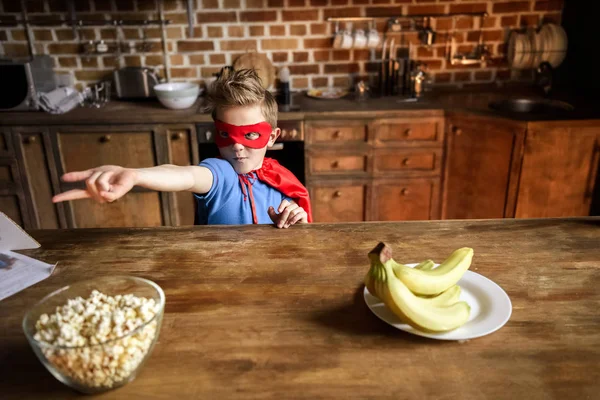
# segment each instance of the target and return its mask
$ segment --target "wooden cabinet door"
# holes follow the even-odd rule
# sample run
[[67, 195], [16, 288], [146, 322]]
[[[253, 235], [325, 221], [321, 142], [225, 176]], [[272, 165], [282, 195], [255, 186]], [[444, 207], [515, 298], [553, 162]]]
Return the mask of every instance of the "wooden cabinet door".
[[345, 181], [329, 182], [325, 181], [309, 185], [314, 222], [326, 223], [341, 222], [358, 222], [367, 220], [367, 208], [368, 188], [367, 184], [363, 182]]
[[[67, 127], [55, 129], [60, 159], [60, 174], [72, 171], [79, 171], [108, 164], [132, 168], [152, 167], [158, 164], [157, 145], [158, 134], [153, 127], [143, 126], [105, 126], [101, 127]], [[78, 228], [105, 227], [136, 227], [159, 226], [165, 224], [169, 219], [166, 194], [135, 187], [131, 192], [115, 202], [100, 204], [90, 200], [71, 201], [67, 204], [70, 226]], [[83, 182], [75, 185], [61, 184], [62, 191], [75, 187], [85, 187]]]
[[447, 120], [449, 129], [446, 148], [445, 197], [443, 217], [449, 219], [494, 218], [513, 217], [514, 202], [521, 151], [525, 128], [523, 124], [487, 117], [460, 115], [453, 115]]
[[533, 123], [529, 125], [525, 146], [516, 212], [516, 218], [532, 218], [586, 216], [590, 214], [590, 210], [600, 155], [600, 120], [590, 125], [590, 121], [570, 121], [566, 123], [561, 122], [545, 123]]
[[440, 215], [439, 199], [440, 197], [440, 180], [436, 178], [431, 179], [421, 178], [414, 179], [394, 180], [376, 180], [373, 185], [373, 207], [371, 220], [378, 221], [426, 220], [435, 219], [439, 219]]
[[54, 157], [50, 137], [46, 129], [35, 127], [14, 127], [13, 132], [13, 140], [16, 154], [20, 167], [21, 180], [25, 197], [28, 201], [31, 212], [31, 222], [28, 227], [34, 229], [56, 229], [65, 226], [64, 213], [62, 213], [62, 205], [56, 205], [52, 203], [52, 199], [57, 181]]
[[[169, 126], [165, 128], [165, 136], [168, 146], [168, 155], [169, 163], [181, 166], [197, 165], [199, 163], [198, 148], [198, 142], [194, 125], [187, 126]], [[189, 225], [193, 225], [196, 207], [196, 202], [192, 193], [187, 192], [177, 192], [169, 194], [171, 225], [176, 226]]]

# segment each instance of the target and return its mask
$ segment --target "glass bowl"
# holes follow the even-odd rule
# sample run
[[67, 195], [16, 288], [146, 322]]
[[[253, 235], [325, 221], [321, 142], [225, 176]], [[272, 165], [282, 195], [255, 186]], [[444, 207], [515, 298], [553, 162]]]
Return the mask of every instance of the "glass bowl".
[[[155, 283], [146, 279], [129, 276], [110, 276], [83, 281], [61, 288], [46, 296], [28, 311], [23, 320], [24, 333], [35, 353], [42, 363], [56, 379], [75, 390], [85, 393], [98, 393], [121, 387], [134, 379], [151, 353], [159, 335], [164, 310], [165, 298], [163, 290]], [[43, 314], [51, 315], [56, 312], [57, 308], [67, 304], [69, 300], [79, 297], [88, 298], [94, 289], [110, 297], [131, 294], [139, 298], [154, 299], [154, 316], [130, 332], [97, 344], [88, 344], [80, 346], [50, 344], [46, 341], [36, 340], [35, 336], [37, 332], [36, 324]], [[87, 325], [89, 329], [108, 329], [99, 322]], [[109, 321], [114, 321], [115, 313], [113, 315]]]

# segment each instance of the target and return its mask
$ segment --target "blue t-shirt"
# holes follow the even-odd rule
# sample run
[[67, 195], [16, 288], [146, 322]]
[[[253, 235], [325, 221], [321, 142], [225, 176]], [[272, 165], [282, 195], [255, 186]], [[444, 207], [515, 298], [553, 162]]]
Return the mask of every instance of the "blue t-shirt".
[[[253, 224], [251, 199], [247, 189], [247, 196], [246, 201], [237, 174], [230, 163], [222, 159], [210, 158], [201, 162], [200, 166], [206, 167], [212, 172], [213, 178], [212, 186], [208, 193], [202, 195], [194, 194], [197, 202], [196, 223], [201, 224], [224, 224], [228, 225], [247, 224]], [[272, 205], [276, 210], [284, 199], [289, 199], [277, 190], [257, 179], [249, 178], [255, 203], [255, 210], [259, 224], [273, 224], [267, 211]]]

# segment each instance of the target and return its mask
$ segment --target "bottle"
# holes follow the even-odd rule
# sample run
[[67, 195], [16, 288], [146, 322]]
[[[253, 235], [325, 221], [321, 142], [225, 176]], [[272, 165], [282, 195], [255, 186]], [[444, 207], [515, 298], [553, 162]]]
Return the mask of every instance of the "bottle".
[[291, 96], [289, 84], [290, 74], [289, 67], [285, 66], [280, 69], [279, 74], [280, 85], [279, 90], [279, 104], [283, 106], [289, 106], [291, 102]]

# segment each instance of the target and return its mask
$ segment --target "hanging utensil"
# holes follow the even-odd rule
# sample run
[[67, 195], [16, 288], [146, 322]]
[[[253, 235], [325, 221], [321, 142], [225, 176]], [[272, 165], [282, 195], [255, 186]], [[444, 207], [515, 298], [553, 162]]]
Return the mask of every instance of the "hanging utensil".
[[419, 39], [420, 37], [421, 42], [429, 47], [435, 43], [437, 33], [432, 29], [430, 25], [430, 21], [431, 17], [425, 17], [426, 25], [425, 27], [425, 22], [422, 29], [419, 34]]
[[379, 78], [379, 86], [380, 96], [384, 96], [385, 95], [386, 73], [386, 66], [385, 57], [387, 45], [387, 38], [385, 38], [383, 43], [382, 50], [381, 64]]
[[389, 54], [387, 64], [387, 71], [386, 80], [387, 78], [386, 87], [386, 95], [390, 95], [392, 93], [393, 87], [394, 60], [395, 56], [394, 52], [395, 48], [395, 40], [393, 37], [390, 42], [389, 50]]
[[69, 13], [71, 21], [74, 40], [78, 40], [78, 33], [77, 28], [75, 24], [76, 17], [75, 6], [75, 0], [68, 0], [68, 3]]
[[187, 0], [187, 7], [188, 27], [188, 35], [190, 38], [193, 37], [193, 9], [192, 11], [193, 5], [193, 0]]

